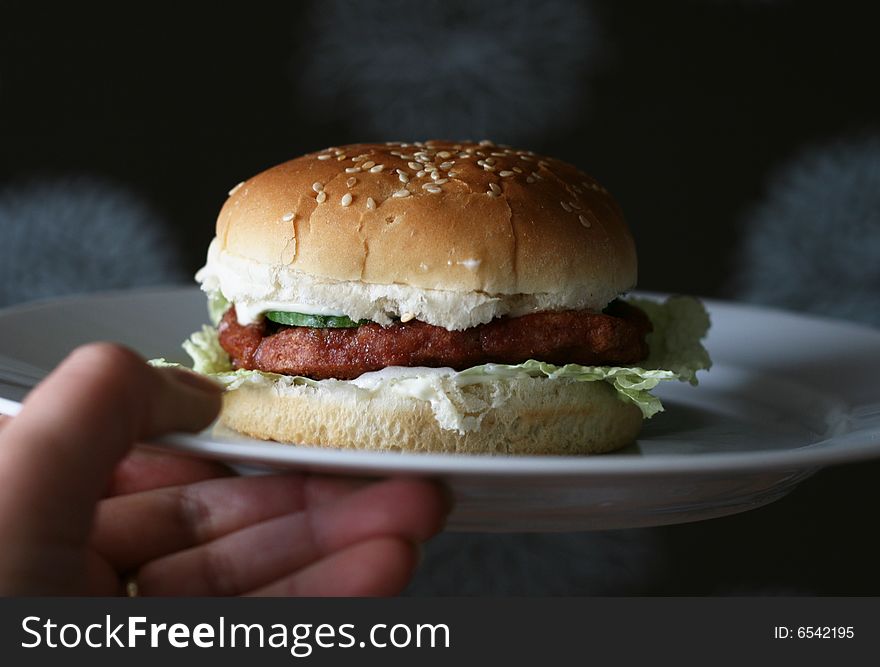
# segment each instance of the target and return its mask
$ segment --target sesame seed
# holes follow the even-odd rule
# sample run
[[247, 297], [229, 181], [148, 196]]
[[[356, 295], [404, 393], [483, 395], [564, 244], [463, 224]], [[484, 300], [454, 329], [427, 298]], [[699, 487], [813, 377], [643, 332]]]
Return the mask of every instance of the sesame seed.
[[485, 171], [494, 172], [496, 169], [496, 167], [490, 164], [483, 164], [482, 167]]
[[498, 197], [499, 195], [500, 194], [492, 190], [489, 190], [485, 193], [488, 195], [492, 197]]
[[294, 217], [294, 213], [290, 212], [285, 214], [284, 214], [281, 219], [286, 222], [287, 222], [291, 221]]
[[496, 193], [500, 194], [501, 190], [500, 186], [496, 183], [490, 183], [488, 187], [490, 188], [490, 190]]
[[240, 182], [236, 185], [230, 190], [229, 189], [228, 195], [231, 196], [236, 192], [244, 185], [244, 181]]
[[368, 197], [366, 201], [366, 205], [367, 209], [371, 210], [375, 210], [376, 209], [376, 205], [375, 201], [372, 197]]
[[316, 193], [321, 192], [324, 188], [323, 184], [319, 182], [316, 182], [312, 184], [312, 188]]
[[559, 202], [562, 208], [567, 212], [572, 212], [572, 207], [571, 209], [570, 205], [563, 201]]
[[346, 174], [347, 173], [357, 173], [361, 171], [361, 167], [350, 167], [345, 169]]
[[517, 173], [523, 173], [523, 170], [519, 167], [513, 167], [512, 170]]
[[404, 173], [400, 172], [398, 177], [401, 183], [408, 183], [410, 179], [408, 175]]
[[578, 204], [575, 202], [568, 202], [570, 207], [575, 210], [581, 210], [582, 207]]
[[437, 185], [431, 183], [427, 183], [422, 186], [422, 188], [431, 193], [438, 193], [442, 191], [442, 188]]
[[433, 180], [437, 180], [441, 178], [441, 172], [439, 171], [434, 171], [430, 172], [431, 177]]
[[425, 176], [426, 172], [423, 170], [421, 170], [416, 173], [416, 177], [420, 178]]
[[347, 156], [343, 154], [344, 155], [339, 155], [336, 159], [338, 160], [336, 161], [341, 161], [345, 160]]
[[352, 158], [353, 163], [354, 162], [359, 162], [364, 160], [367, 158], [367, 154], [362, 154]]
[[532, 177], [537, 180], [543, 180], [543, 178], [541, 175], [536, 172], [532, 172]]
[[413, 161], [409, 162], [408, 161], [408, 166], [412, 169], [416, 170], [420, 170], [422, 165], [420, 163]]
[[354, 177], [349, 177], [346, 182], [347, 187], [351, 188], [352, 187], [357, 183], [357, 179]]
[[384, 168], [384, 164], [377, 164], [379, 165], [372, 166], [370, 169], [370, 173], [377, 173], [382, 172]]
[[461, 158], [465, 159], [471, 157], [471, 154], [466, 152], [460, 152], [459, 154], [458, 152], [458, 157]]
[[506, 156], [506, 153], [502, 152], [493, 152], [489, 154], [496, 157], [502, 157]]
[[439, 185], [447, 183], [450, 180], [447, 178], [439, 178], [434, 181], [436, 185]]
[[327, 160], [331, 158], [333, 156], [326, 154], [322, 154], [317, 157], [318, 160]]
[[371, 160], [366, 162], [360, 167], [363, 169], [369, 169], [374, 166], [375, 166], [376, 163]]
[[427, 164], [423, 167], [425, 171], [430, 173], [432, 172], [436, 172], [439, 168], [432, 164]]
[[408, 312], [401, 315], [400, 320], [403, 323], [409, 322], [415, 318], [415, 314], [411, 313]]
[[402, 198], [410, 196], [410, 191], [406, 189], [401, 189], [397, 191], [395, 191], [392, 195], [392, 197], [397, 198]]
[[324, 202], [325, 201], [326, 201], [327, 196], [326, 192], [322, 191], [317, 194], [316, 199], [316, 200], [319, 204]]
[[509, 170], [503, 170], [499, 172], [499, 176], [503, 177], [507, 177], [515, 175], [514, 174], [514, 172]]
[[534, 183], [536, 179], [534, 177], [530, 176], [529, 175], [526, 179], [526, 182], [529, 183]]
[[437, 156], [442, 159], [445, 159], [451, 157], [451, 153], [448, 151], [441, 151], [437, 153]]
[[439, 168], [444, 170], [448, 170], [449, 169], [453, 166], [454, 162], [452, 161], [445, 161], [439, 165]]
[[482, 146], [494, 146], [494, 143], [490, 140], [485, 139], [480, 141], [479, 140], [479, 145]]
[[456, 177], [458, 174], [458, 172], [455, 172], [450, 170], [447, 174], [450, 178]]
[[342, 196], [341, 200], [341, 204], [344, 208], [345, 207], [349, 206], [352, 202], [353, 197], [351, 193], [346, 193]]
[[589, 220], [583, 215], [579, 215], [579, 220], [584, 227], [586, 228], [590, 228], [591, 224]]
[[495, 159], [491, 157], [487, 158], [484, 161], [486, 164], [491, 165], [495, 164]]
[[398, 169], [395, 170], [397, 174], [402, 175], [409, 175], [403, 170], [398, 168]]
[[334, 149], [334, 155], [339, 156], [344, 155], [344, 151], [340, 149], [336, 149], [335, 151]]
[[526, 161], [532, 161], [532, 158], [527, 155], [519, 155], [520, 159]]

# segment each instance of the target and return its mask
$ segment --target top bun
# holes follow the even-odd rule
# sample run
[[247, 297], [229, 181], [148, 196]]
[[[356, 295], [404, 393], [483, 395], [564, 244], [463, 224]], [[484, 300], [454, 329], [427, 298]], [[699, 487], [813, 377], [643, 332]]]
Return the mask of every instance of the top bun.
[[324, 283], [383, 285], [491, 298], [501, 304], [462, 323], [427, 310], [423, 319], [458, 329], [516, 309], [504, 300], [528, 297], [529, 308], [600, 308], [636, 283], [636, 253], [632, 238], [616, 202], [593, 178], [563, 161], [485, 142], [428, 141], [411, 144], [398, 142], [355, 144], [308, 154], [269, 169], [234, 187], [218, 218], [215, 253]]

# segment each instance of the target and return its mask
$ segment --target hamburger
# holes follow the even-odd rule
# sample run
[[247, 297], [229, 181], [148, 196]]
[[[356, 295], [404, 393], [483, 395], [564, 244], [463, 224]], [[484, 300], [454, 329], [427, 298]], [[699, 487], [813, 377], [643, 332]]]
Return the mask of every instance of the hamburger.
[[644, 420], [663, 409], [650, 390], [664, 379], [696, 382], [695, 372], [710, 365], [700, 341], [710, 323], [700, 302], [679, 296], [661, 303], [623, 298], [636, 285], [637, 265], [634, 241], [615, 200], [591, 177], [566, 162], [487, 142], [367, 143], [328, 148], [275, 166], [234, 187], [222, 208], [204, 267], [195, 276], [208, 297], [212, 322], [184, 344], [197, 372], [209, 374], [227, 386], [220, 423], [255, 438], [314, 446], [399, 451], [519, 454], [593, 454], [614, 450], [634, 441]]

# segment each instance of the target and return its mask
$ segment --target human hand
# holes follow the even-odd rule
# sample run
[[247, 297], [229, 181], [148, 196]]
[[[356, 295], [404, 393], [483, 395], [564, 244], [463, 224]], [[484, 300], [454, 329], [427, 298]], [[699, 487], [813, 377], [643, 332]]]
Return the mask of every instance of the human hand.
[[174, 430], [198, 430], [212, 421], [220, 406], [220, 390], [205, 378], [180, 370], [150, 368], [133, 353], [115, 346], [99, 343], [76, 350], [49, 378], [31, 393], [18, 417], [0, 422], [0, 587], [4, 595], [55, 594], [110, 595], [122, 593], [129, 575], [135, 575], [139, 593], [146, 595], [369, 595], [396, 594], [406, 585], [417, 563], [417, 545], [440, 529], [447, 506], [440, 490], [432, 483], [414, 480], [366, 481], [298, 474], [237, 478], [219, 464], [142, 452], [129, 453], [133, 443]]

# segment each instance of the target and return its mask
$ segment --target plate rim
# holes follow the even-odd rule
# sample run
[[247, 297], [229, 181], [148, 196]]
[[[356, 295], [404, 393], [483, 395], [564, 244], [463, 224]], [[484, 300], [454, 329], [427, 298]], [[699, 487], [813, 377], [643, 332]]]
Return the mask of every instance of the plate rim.
[[[208, 454], [212, 457], [225, 460], [254, 461], [256, 454], [260, 465], [370, 471], [375, 473], [406, 475], [505, 477], [548, 477], [631, 476], [744, 472], [814, 469], [880, 457], [880, 425], [873, 427], [858, 429], [801, 446], [782, 450], [743, 452], [701, 453], [697, 456], [674, 454], [650, 457], [628, 456], [519, 456], [367, 451], [340, 449], [255, 441], [251, 443], [228, 443], [185, 434], [172, 434], [150, 445], [186, 455]], [[69, 304], [84, 300], [93, 301], [140, 295], [156, 297], [189, 294], [201, 291], [195, 285], [172, 284], [125, 289], [116, 289], [51, 297], [0, 308], [0, 320], [10, 316]], [[698, 296], [711, 312], [717, 308], [735, 311], [757, 311], [766, 316], [783, 316], [806, 322], [814, 322], [874, 337], [880, 346], [880, 330], [867, 324], [758, 304]], [[665, 298], [669, 294], [649, 291], [634, 291], [633, 295], [651, 298]], [[278, 456], [278, 448], [297, 447], [297, 457]]]

